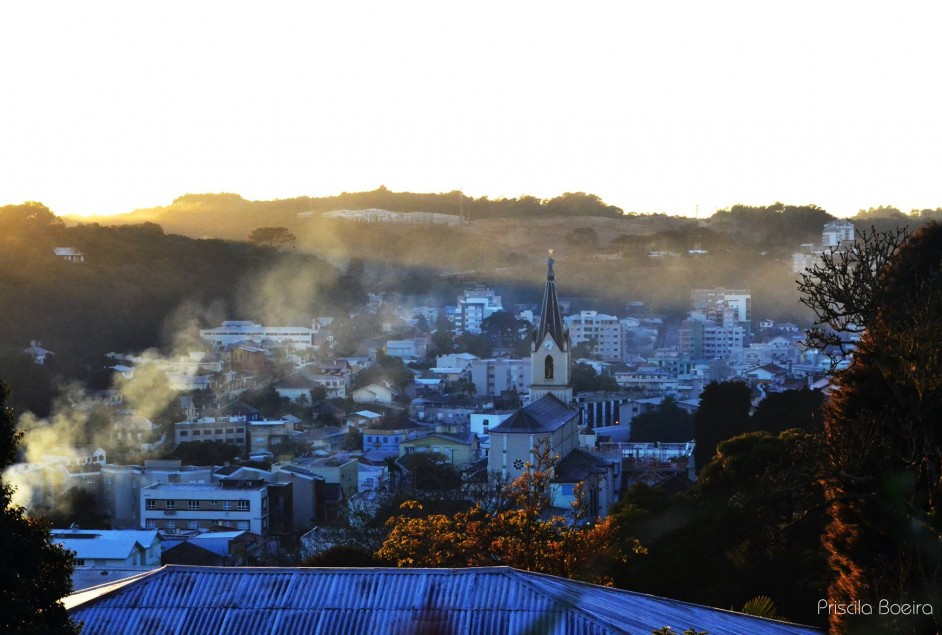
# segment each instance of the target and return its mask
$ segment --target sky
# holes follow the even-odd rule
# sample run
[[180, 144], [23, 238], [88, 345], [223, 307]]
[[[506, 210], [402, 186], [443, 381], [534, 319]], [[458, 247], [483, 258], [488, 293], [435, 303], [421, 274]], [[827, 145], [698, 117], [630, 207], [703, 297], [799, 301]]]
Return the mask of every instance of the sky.
[[572, 190], [592, 193], [628, 212], [703, 215], [734, 204], [815, 204], [840, 217], [883, 204], [908, 210], [942, 207], [942, 39], [938, 34], [942, 4], [935, 2], [631, 2], [441, 2], [213, 2], [36, 2], [0, 4], [0, 205], [38, 200], [62, 215], [112, 214], [166, 204], [184, 193], [233, 192], [254, 200], [330, 195], [386, 187], [394, 191], [443, 192], [458, 190], [475, 197], [555, 196]]

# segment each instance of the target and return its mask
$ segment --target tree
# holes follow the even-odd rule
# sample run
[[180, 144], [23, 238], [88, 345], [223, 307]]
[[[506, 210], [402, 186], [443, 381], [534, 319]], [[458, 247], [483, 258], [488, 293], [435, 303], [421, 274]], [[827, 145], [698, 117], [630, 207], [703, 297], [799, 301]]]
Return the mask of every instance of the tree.
[[[35, 632], [78, 633], [79, 627], [71, 621], [60, 600], [71, 592], [71, 577], [73, 562], [71, 554], [51, 541], [48, 525], [44, 520], [26, 516], [24, 509], [12, 502], [13, 489], [11, 485], [0, 480], [0, 549], [0, 610], [0, 632]], [[0, 475], [14, 463], [22, 433], [15, 430], [13, 412], [5, 406], [8, 389], [0, 380]]]
[[289, 247], [294, 245], [296, 241], [296, 237], [286, 227], [261, 227], [254, 230], [249, 237], [249, 241], [261, 246], [280, 247]]
[[751, 390], [746, 384], [736, 381], [729, 382], [712, 382], [706, 386], [701, 396], [700, 405], [694, 416], [694, 437], [697, 443], [695, 450], [695, 463], [700, 470], [711, 461], [717, 446], [720, 442], [752, 430], [749, 414], [751, 406]]
[[685, 442], [694, 438], [693, 417], [687, 412], [678, 406], [675, 399], [670, 396], [666, 396], [656, 411], [640, 414], [631, 420], [631, 441], [636, 442]]
[[[821, 469], [830, 522], [823, 537], [834, 578], [828, 590], [829, 602], [842, 603], [856, 601], [876, 603], [885, 598], [905, 598], [908, 603], [942, 605], [942, 427], [942, 225], [932, 222], [907, 238], [900, 232], [872, 233], [843, 256], [827, 258], [801, 280], [806, 303], [815, 310], [819, 323], [839, 333], [859, 335], [850, 366], [836, 374], [837, 389], [825, 409], [824, 428], [825, 449]], [[941, 615], [878, 615], [830, 615], [833, 632], [935, 632], [942, 626]], [[818, 345], [841, 346], [844, 342], [819, 337]]]
[[493, 512], [475, 504], [468, 510], [451, 515], [439, 514], [424, 514], [422, 504], [409, 500], [401, 506], [399, 515], [389, 519], [390, 532], [376, 556], [402, 567], [454, 567], [503, 565], [598, 583], [609, 581], [603, 571], [613, 563], [627, 562], [628, 552], [638, 553], [643, 550], [636, 540], [631, 542], [626, 553], [616, 543], [616, 528], [611, 518], [588, 519], [581, 483], [577, 485], [576, 499], [568, 518], [558, 515], [545, 518], [551, 506], [551, 471], [557, 459], [545, 444], [535, 450], [534, 462], [528, 462], [522, 475], [501, 490], [501, 503]]

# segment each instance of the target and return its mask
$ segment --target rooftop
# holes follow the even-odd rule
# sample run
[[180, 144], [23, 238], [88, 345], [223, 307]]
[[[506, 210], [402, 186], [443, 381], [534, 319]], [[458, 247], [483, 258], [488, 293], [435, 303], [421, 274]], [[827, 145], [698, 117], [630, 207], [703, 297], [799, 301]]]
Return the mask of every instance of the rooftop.
[[577, 412], [570, 409], [561, 401], [552, 394], [548, 394], [534, 402], [517, 411], [498, 425], [490, 429], [490, 433], [547, 433], [558, 429], [579, 415]]
[[85, 635], [100, 633], [182, 632], [191, 635], [227, 633], [327, 633], [366, 634], [435, 632], [472, 634], [513, 633], [649, 633], [668, 624], [678, 632], [693, 625], [714, 635], [742, 634], [807, 635], [821, 631], [807, 627], [743, 615], [728, 611], [502, 567], [458, 569], [338, 568], [258, 568], [192, 567], [172, 565], [122, 581], [95, 587], [66, 597], [63, 602], [75, 622], [83, 622]]

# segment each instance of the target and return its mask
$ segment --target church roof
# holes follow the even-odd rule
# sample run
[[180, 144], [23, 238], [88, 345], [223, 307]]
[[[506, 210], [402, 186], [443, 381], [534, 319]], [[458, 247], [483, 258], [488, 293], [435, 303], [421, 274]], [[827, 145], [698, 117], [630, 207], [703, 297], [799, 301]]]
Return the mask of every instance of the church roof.
[[504, 421], [490, 429], [490, 433], [544, 433], [551, 432], [559, 428], [577, 416], [577, 412], [569, 408], [551, 392], [536, 401], [518, 410]]
[[535, 339], [536, 343], [540, 344], [548, 333], [552, 336], [556, 344], [564, 350], [568, 343], [565, 334], [565, 330], [559, 305], [555, 282], [555, 276], [553, 268], [554, 260], [550, 256], [548, 264], [547, 280], [541, 310], [541, 320], [539, 329], [536, 334]]
[[678, 632], [692, 624], [715, 635], [750, 633], [773, 635], [821, 633], [816, 629], [663, 598], [502, 567], [455, 569], [365, 568], [263, 568], [169, 566], [119, 582], [93, 587], [63, 599], [73, 620], [84, 623], [83, 633], [187, 633], [191, 635], [230, 633], [342, 633], [379, 635], [389, 633], [538, 633], [559, 634], [649, 633], [668, 624]]

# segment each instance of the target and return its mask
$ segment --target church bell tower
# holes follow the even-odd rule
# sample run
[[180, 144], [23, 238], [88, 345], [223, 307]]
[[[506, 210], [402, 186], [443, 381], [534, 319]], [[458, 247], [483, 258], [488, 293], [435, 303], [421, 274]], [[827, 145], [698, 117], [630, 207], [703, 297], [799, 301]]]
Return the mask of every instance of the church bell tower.
[[568, 331], [564, 326], [559, 306], [555, 282], [553, 251], [549, 250], [547, 278], [542, 305], [540, 327], [534, 331], [531, 343], [531, 373], [530, 404], [548, 394], [552, 394], [565, 404], [569, 404], [572, 400], [570, 339]]

